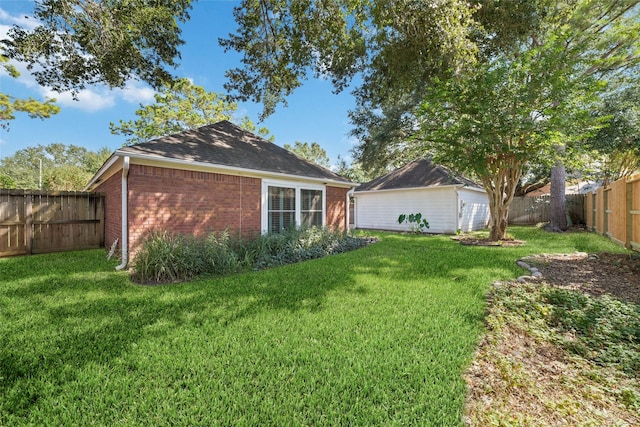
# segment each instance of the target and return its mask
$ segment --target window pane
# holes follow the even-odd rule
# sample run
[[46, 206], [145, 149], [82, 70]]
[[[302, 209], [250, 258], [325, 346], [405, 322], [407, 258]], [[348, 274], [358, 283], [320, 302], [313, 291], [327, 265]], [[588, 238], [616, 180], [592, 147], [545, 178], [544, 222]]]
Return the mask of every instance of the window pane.
[[306, 211], [313, 210], [313, 211], [322, 210], [322, 191], [318, 190], [301, 190], [302, 202], [302, 211]]
[[295, 211], [295, 188], [273, 187], [268, 187], [268, 210], [278, 210]]
[[322, 227], [322, 212], [301, 212], [301, 220], [303, 225], [311, 227], [312, 226]]
[[267, 214], [268, 222], [267, 226], [270, 233], [278, 233], [287, 228], [295, 225], [295, 213], [296, 205], [294, 188], [276, 187], [268, 187], [268, 205]]
[[294, 225], [295, 223], [295, 212], [270, 212], [268, 216], [268, 232], [273, 233], [279, 233], [285, 229]]
[[323, 225], [322, 208], [322, 190], [303, 190], [301, 192], [302, 203], [301, 210], [301, 221], [304, 226], [316, 226], [320, 227]]

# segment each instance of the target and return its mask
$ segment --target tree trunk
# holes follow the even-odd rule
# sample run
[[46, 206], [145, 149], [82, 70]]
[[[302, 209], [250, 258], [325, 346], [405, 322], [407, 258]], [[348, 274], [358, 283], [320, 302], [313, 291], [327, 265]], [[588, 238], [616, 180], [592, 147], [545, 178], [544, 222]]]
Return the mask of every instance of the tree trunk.
[[508, 218], [509, 208], [514, 196], [515, 190], [522, 171], [522, 164], [516, 158], [502, 160], [499, 165], [494, 168], [491, 173], [481, 177], [485, 189], [489, 199], [490, 215], [490, 219], [489, 223], [490, 231], [489, 239], [493, 241], [505, 240], [507, 236], [506, 232], [508, 223]]
[[500, 203], [492, 207], [491, 212], [490, 227], [490, 231], [489, 240], [494, 241], [505, 240], [508, 220], [508, 208], [505, 208], [504, 204]]
[[548, 229], [554, 232], [562, 232], [567, 230], [566, 205], [565, 189], [566, 175], [565, 167], [562, 160], [558, 160], [555, 165], [551, 170], [550, 214], [550, 223]]

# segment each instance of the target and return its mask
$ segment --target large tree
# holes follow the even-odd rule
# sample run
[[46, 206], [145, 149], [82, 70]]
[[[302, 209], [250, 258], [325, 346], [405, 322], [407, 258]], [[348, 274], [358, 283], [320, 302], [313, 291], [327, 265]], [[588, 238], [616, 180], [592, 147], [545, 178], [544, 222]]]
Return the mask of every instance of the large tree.
[[91, 84], [102, 83], [112, 87], [123, 87], [131, 78], [138, 78], [156, 87], [171, 79], [169, 68], [175, 67], [179, 54], [179, 48], [182, 44], [180, 24], [189, 18], [190, 0], [155, 1], [139, 0], [35, 0], [34, 5], [34, 26], [28, 27], [15, 25], [8, 31], [8, 39], [3, 41], [4, 54], [10, 58], [28, 64], [39, 84], [60, 91], [78, 91]]
[[[119, 124], [109, 123], [112, 134], [121, 134], [129, 137], [127, 144], [134, 144], [147, 141], [154, 138], [195, 128], [223, 120], [234, 120], [234, 115], [237, 111], [237, 104], [229, 100], [224, 96], [214, 92], [208, 92], [203, 87], [195, 85], [188, 79], [183, 78], [163, 85], [160, 91], [154, 95], [155, 102], [148, 105], [141, 105], [135, 113], [138, 118], [136, 120], [126, 121], [120, 120]], [[257, 129], [255, 124], [246, 116], [237, 120], [240, 126], [252, 132], [256, 132], [266, 138], [272, 138], [269, 134], [269, 130], [264, 127]]]
[[[640, 13], [636, 1], [612, 1], [594, 3], [587, 1], [549, 3], [539, 10], [544, 17], [526, 43], [520, 43], [483, 62], [475, 75], [449, 79], [446, 85], [436, 85], [427, 98], [424, 115], [426, 125], [424, 138], [431, 139], [437, 155], [452, 164], [474, 172], [482, 181], [489, 195], [491, 210], [491, 238], [499, 239], [505, 236], [509, 206], [518, 180], [529, 163], [554, 156], [556, 160], [552, 171], [552, 191], [560, 208], [564, 208], [564, 158], [571, 153], [574, 146], [599, 126], [599, 121], [589, 114], [606, 84], [620, 69], [637, 66], [638, 36]], [[562, 209], [552, 209], [556, 214], [551, 225], [557, 229], [566, 228], [566, 216]]]
[[241, 98], [263, 102], [266, 115], [293, 90], [299, 86], [309, 71], [331, 79], [339, 91], [360, 71], [363, 84], [355, 90], [358, 107], [354, 114], [363, 144], [363, 160], [382, 158], [392, 162], [396, 157], [432, 154], [459, 170], [470, 172], [482, 181], [492, 200], [491, 238], [505, 238], [508, 209], [518, 180], [529, 161], [569, 150], [556, 150], [577, 138], [591, 125], [584, 115], [602, 81], [612, 70], [634, 65], [637, 59], [639, 18], [637, 0], [610, 0], [595, 2], [588, 0], [504, 0], [428, 2], [405, 0], [311, 2], [245, 0], [235, 14], [241, 30], [222, 42], [225, 47], [244, 51], [244, 67], [229, 71], [229, 87]]
[[[139, 0], [35, 0], [33, 16], [25, 17], [31, 20], [31, 25], [15, 25], [9, 29], [7, 39], [0, 41], [0, 65], [13, 77], [18, 77], [19, 73], [9, 60], [25, 63], [39, 84], [58, 92], [71, 91], [74, 95], [89, 85], [100, 83], [112, 87], [123, 87], [130, 79], [141, 79], [156, 88], [173, 78], [169, 69], [176, 66], [179, 55], [178, 48], [182, 45], [180, 24], [189, 18], [190, 0], [155, 1]], [[16, 112], [24, 112], [35, 118], [47, 118], [59, 112], [54, 99], [38, 100], [32, 98], [21, 99], [0, 90], [0, 127], [7, 129]]]
[[41, 179], [43, 190], [82, 190], [91, 177], [111, 154], [111, 150], [103, 148], [95, 152], [72, 144], [68, 145], [58, 143], [54, 143], [45, 146], [41, 145], [25, 148], [17, 151], [11, 156], [6, 157], [0, 160], [0, 187], [31, 189], [39, 189]]
[[421, 126], [423, 134], [411, 147], [419, 153], [427, 149], [433, 151], [436, 161], [453, 166], [458, 170], [478, 178], [482, 183], [489, 197], [491, 216], [490, 220], [491, 240], [505, 239], [509, 207], [519, 181], [529, 164], [541, 161], [544, 154], [550, 155], [554, 146], [562, 143], [568, 134], [578, 134], [588, 127], [588, 111], [573, 108], [573, 103], [555, 103], [562, 92], [565, 99], [574, 98], [576, 94], [557, 88], [557, 96], [548, 97], [530, 89], [533, 83], [530, 76], [540, 76], [542, 69], [535, 70], [537, 62], [503, 59], [481, 68], [474, 75], [435, 84], [420, 113], [423, 120]]

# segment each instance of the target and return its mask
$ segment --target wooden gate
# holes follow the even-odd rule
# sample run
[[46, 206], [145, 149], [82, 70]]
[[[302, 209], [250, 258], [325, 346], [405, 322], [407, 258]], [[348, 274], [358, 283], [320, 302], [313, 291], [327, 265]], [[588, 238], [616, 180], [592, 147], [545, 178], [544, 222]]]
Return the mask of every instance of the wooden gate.
[[23, 190], [0, 190], [0, 257], [5, 256], [54, 252], [104, 247], [104, 196], [96, 193], [70, 192], [47, 192]]

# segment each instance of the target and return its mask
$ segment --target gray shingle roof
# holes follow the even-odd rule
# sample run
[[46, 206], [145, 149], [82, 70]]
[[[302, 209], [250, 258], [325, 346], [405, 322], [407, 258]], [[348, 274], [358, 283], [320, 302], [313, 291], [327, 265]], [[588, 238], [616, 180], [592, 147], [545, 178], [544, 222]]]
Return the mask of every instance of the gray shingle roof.
[[329, 170], [314, 164], [277, 145], [255, 135], [227, 121], [222, 121], [217, 123], [158, 138], [153, 140], [120, 149], [119, 152], [146, 155], [154, 157], [198, 162], [259, 171], [264, 171], [304, 177], [324, 179], [349, 183], [347, 179]]
[[355, 191], [366, 191], [417, 188], [437, 186], [460, 185], [477, 188], [482, 188], [479, 184], [469, 179], [456, 174], [443, 166], [435, 164], [429, 159], [422, 159], [413, 161], [402, 167], [357, 187]]

